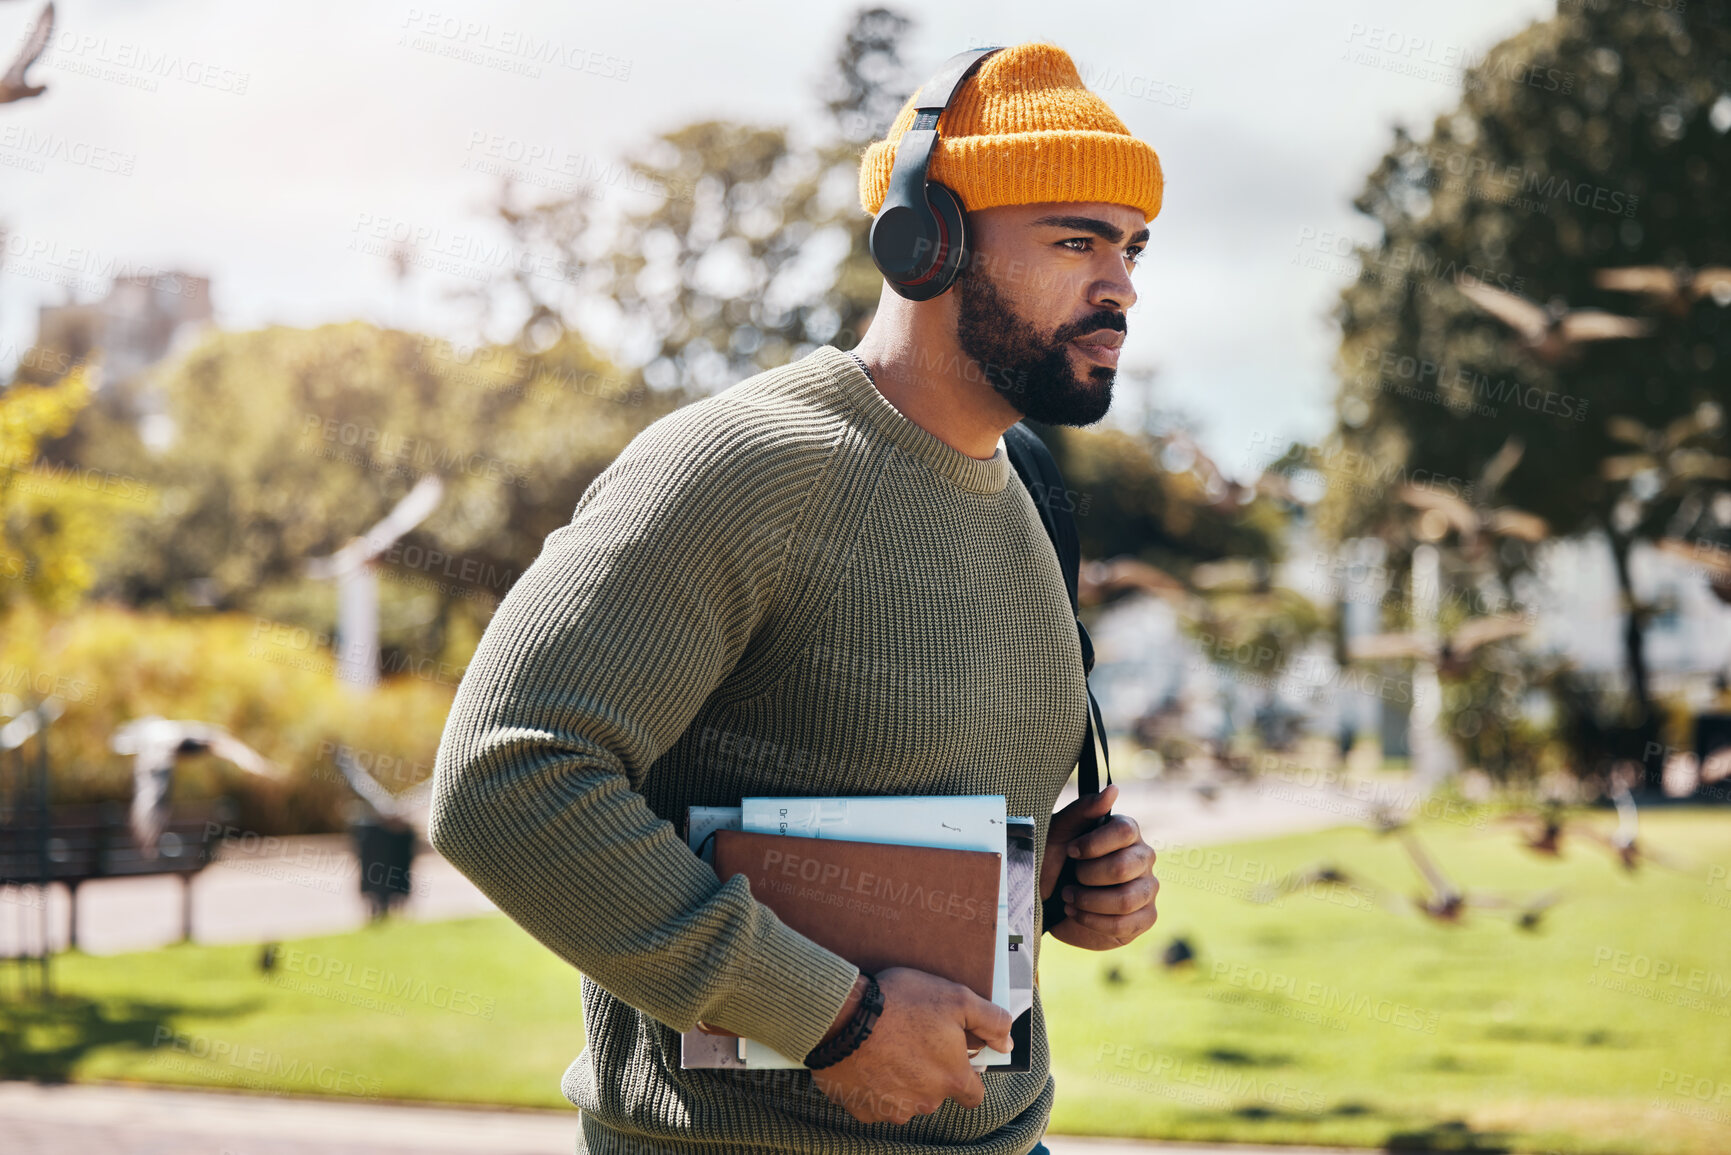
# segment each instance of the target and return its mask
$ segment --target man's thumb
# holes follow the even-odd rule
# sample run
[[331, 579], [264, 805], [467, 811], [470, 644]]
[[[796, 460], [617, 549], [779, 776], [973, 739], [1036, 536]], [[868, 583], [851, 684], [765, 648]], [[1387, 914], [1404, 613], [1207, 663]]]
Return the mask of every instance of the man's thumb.
[[1008, 1053], [1014, 1048], [1010, 1034], [1013, 1018], [1008, 1010], [969, 990], [963, 1009], [963, 1024], [965, 1029], [997, 1051]]
[[1117, 783], [1110, 783], [1098, 793], [1082, 796], [1070, 803], [1055, 815], [1052, 823], [1053, 831], [1050, 836], [1066, 840], [1092, 828], [1095, 819], [1109, 812], [1117, 796]]

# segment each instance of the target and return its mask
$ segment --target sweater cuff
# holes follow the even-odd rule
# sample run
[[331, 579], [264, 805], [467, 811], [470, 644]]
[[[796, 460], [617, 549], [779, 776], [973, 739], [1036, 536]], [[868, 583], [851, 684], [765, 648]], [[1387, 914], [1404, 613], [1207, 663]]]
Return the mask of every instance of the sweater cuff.
[[820, 1042], [843, 1008], [861, 970], [856, 965], [780, 922], [771, 912], [746, 958], [741, 981], [708, 1021], [759, 1042], [798, 1063]]

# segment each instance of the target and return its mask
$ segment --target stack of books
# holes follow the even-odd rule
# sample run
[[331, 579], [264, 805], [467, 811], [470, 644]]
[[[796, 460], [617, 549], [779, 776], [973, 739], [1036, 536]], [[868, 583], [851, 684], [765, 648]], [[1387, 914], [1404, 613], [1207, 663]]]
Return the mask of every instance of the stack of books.
[[[906, 795], [853, 797], [747, 797], [736, 807], [689, 807], [687, 842], [724, 880], [744, 872], [755, 898], [771, 908], [784, 923], [871, 973], [893, 966], [915, 967], [966, 985], [1013, 1014], [1012, 1052], [982, 1047], [969, 1060], [978, 1069], [1029, 1070], [1033, 969], [1036, 824], [1032, 818], [1007, 816], [1003, 795]], [[698, 1027], [683, 1034], [682, 1068], [803, 1068], [803, 1057], [785, 1057], [750, 1039]]]

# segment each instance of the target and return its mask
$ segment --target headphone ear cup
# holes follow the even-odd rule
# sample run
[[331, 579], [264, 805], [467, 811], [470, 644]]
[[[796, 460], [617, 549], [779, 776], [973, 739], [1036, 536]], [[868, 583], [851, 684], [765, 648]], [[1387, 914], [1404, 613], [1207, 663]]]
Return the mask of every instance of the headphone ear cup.
[[959, 198], [944, 185], [929, 181], [926, 186], [927, 202], [939, 222], [942, 236], [937, 245], [938, 251], [936, 264], [927, 264], [915, 276], [905, 280], [892, 279], [886, 275], [886, 280], [899, 295], [914, 301], [930, 300], [947, 291], [954, 282], [968, 253], [967, 216]]
[[895, 283], [917, 280], [929, 271], [938, 243], [935, 231], [939, 226], [935, 220], [929, 222], [912, 204], [886, 205], [873, 220], [868, 236], [868, 249], [875, 265], [888, 281]]
[[929, 182], [927, 188], [928, 202], [943, 224], [947, 234], [947, 245], [930, 281], [920, 287], [930, 291], [923, 299], [933, 298], [947, 291], [954, 283], [964, 262], [970, 256], [967, 214], [958, 196], [942, 183]]

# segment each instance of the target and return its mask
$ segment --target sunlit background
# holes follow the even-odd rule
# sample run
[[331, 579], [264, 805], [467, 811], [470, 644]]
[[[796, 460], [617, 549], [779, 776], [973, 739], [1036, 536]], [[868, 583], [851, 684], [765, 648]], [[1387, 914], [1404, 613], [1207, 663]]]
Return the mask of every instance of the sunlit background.
[[825, 344], [853, 347], [879, 299], [855, 179], [859, 155], [935, 65], [962, 48], [1048, 39], [1161, 159], [1167, 186], [1137, 284], [1113, 412], [1098, 427], [1040, 430], [1063, 468], [1085, 558], [1080, 592], [1124, 810], [1161, 854], [1160, 924], [1131, 948], [1096, 955], [1047, 940], [1042, 968], [1061, 1136], [1490, 1151], [1697, 1153], [1731, 1151], [1731, 445], [1731, 3], [1693, 0], [1264, 5], [950, 4], [936, 11], [745, 0], [702, 5], [274, 6], [72, 0], [0, 5], [0, 177], [0, 1080], [0, 1124], [35, 1150], [292, 1150], [571, 1150], [576, 1120], [558, 1080], [583, 1043], [577, 975], [498, 913], [425, 843], [426, 782], [453, 691], [496, 604], [620, 448], [660, 415]]

